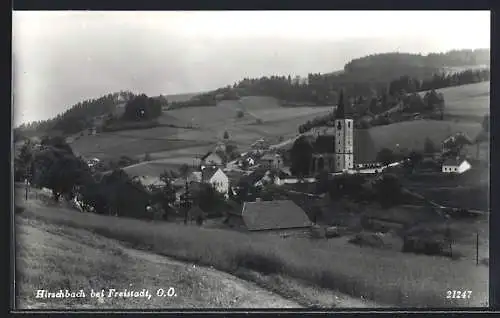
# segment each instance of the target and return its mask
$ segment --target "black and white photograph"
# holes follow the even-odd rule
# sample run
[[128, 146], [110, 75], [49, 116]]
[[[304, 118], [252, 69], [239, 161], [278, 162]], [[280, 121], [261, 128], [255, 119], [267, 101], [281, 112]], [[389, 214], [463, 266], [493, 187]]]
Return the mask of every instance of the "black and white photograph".
[[313, 310], [435, 308], [487, 308], [489, 304], [490, 78], [490, 11], [12, 11], [12, 157], [14, 250], [13, 290], [16, 310], [132, 310], [309, 309]]

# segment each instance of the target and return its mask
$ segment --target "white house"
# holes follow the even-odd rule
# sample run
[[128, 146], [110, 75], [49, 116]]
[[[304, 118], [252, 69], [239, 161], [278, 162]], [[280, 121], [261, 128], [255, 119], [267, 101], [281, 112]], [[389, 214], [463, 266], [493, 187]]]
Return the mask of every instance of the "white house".
[[229, 179], [225, 173], [221, 169], [217, 167], [207, 167], [201, 170], [202, 178], [202, 182], [211, 184], [218, 192], [227, 196], [229, 191]]
[[470, 169], [471, 165], [468, 161], [463, 158], [455, 157], [457, 158], [450, 158], [444, 161], [443, 165], [442, 166], [442, 172], [445, 173], [456, 173], [460, 174]]

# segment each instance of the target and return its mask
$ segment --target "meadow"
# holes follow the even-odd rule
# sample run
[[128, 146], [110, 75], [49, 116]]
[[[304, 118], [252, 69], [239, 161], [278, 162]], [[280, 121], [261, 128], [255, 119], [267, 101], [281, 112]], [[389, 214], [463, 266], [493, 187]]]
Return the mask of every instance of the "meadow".
[[[447, 115], [458, 116], [458, 117], [462, 116], [468, 118], [472, 118], [476, 117], [476, 121], [481, 120], [484, 115], [490, 113], [490, 106], [489, 102], [490, 98], [490, 81], [484, 82], [445, 88], [436, 90], [438, 92], [442, 93], [445, 101], [445, 119]], [[425, 92], [419, 93], [423, 96]]]
[[[319, 115], [326, 114], [329, 110], [319, 107], [307, 107], [285, 108], [280, 106], [274, 98], [256, 96], [244, 98], [240, 101], [221, 101], [217, 106], [203, 107], [189, 107], [165, 111], [158, 121], [164, 125], [175, 125], [179, 127], [191, 126], [192, 129], [161, 126], [148, 129], [107, 132], [100, 133], [95, 136], [81, 136], [72, 143], [73, 150], [82, 155], [107, 158], [118, 157], [124, 155], [131, 157], [141, 157], [147, 152], [156, 159], [168, 158], [172, 156], [169, 151], [213, 144], [223, 137], [224, 131], [228, 131], [231, 140], [243, 149], [263, 137], [277, 142], [280, 136], [287, 138], [296, 135], [298, 126], [304, 122]], [[238, 110], [243, 108], [247, 111], [243, 118], [237, 118]], [[262, 118], [262, 124], [256, 124], [256, 118]]]
[[[192, 226], [186, 226], [162, 222], [156, 223], [131, 219], [72, 212], [64, 209], [40, 207], [36, 209], [27, 209], [23, 215], [56, 225], [89, 230], [96, 234], [126, 242], [135, 248], [148, 250], [158, 254], [213, 267], [219, 270], [248, 278], [247, 272], [252, 271], [267, 275], [280, 275], [302, 280], [311, 284], [391, 306], [422, 307], [484, 306], [488, 305], [488, 267], [482, 265], [478, 266], [469, 260], [451, 260], [441, 257], [436, 257], [398, 253], [386, 250], [380, 250], [347, 244], [342, 240], [314, 240], [291, 238], [284, 240], [274, 236], [260, 235], [217, 229], [209, 229]], [[448, 289], [472, 290], [471, 299], [446, 299], [446, 293]]]
[[[268, 292], [249, 282], [237, 279], [227, 274], [205, 268], [193, 267], [188, 264], [165, 258], [161, 256], [127, 248], [115, 240], [105, 238], [85, 230], [51, 224], [18, 215], [16, 219], [16, 307], [20, 309], [150, 309], [175, 308], [261, 308], [300, 307], [300, 305]], [[139, 291], [143, 289], [149, 290], [152, 298], [94, 298], [90, 296], [91, 290], [98, 291], [105, 290], [106, 296], [108, 288], [113, 288], [119, 291], [126, 289]], [[86, 293], [86, 298], [38, 299], [34, 297], [37, 290], [42, 288], [53, 292], [66, 289], [74, 292], [82, 290]], [[160, 287], [167, 291], [170, 286], [174, 288], [177, 297], [157, 297], [156, 292]]]

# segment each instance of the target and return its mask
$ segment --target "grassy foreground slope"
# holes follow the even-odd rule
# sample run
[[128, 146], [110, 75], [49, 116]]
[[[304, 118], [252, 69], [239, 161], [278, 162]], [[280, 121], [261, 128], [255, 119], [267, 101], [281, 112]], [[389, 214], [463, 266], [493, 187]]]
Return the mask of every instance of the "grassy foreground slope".
[[[63, 209], [38, 207], [24, 211], [26, 216], [59, 226], [67, 226], [88, 230], [100, 235], [130, 243], [137, 248], [150, 250], [155, 253], [197, 263], [201, 265], [208, 265], [220, 270], [240, 276], [248, 277], [249, 270], [266, 276], [279, 275], [301, 280], [320, 287], [338, 291], [353, 296], [372, 300], [382, 304], [412, 307], [484, 306], [488, 304], [488, 268], [484, 266], [476, 266], [473, 262], [410, 254], [353, 246], [342, 240], [314, 241], [299, 239], [282, 240], [278, 237], [262, 235], [254, 235], [217, 229], [209, 229], [166, 223], [155, 223], [130, 219], [71, 212]], [[446, 293], [448, 289], [472, 290], [471, 299], [446, 299]]]
[[[16, 218], [17, 282], [17, 307], [24, 309], [136, 309], [159, 308], [280, 308], [287, 307], [296, 308], [300, 305], [264, 290], [250, 283], [221, 272], [176, 261], [153, 254], [127, 248], [117, 242], [81, 229], [63, 227], [19, 216]], [[117, 298], [111, 297], [91, 298], [91, 290], [98, 291], [105, 290], [106, 297], [110, 288], [120, 291], [125, 289], [140, 291], [147, 288], [152, 298]], [[86, 298], [36, 299], [33, 295], [39, 288], [55, 292], [61, 289], [75, 291], [84, 290]], [[161, 288], [167, 292], [170, 287], [174, 288], [175, 295], [171, 297], [160, 297], [155, 293]]]

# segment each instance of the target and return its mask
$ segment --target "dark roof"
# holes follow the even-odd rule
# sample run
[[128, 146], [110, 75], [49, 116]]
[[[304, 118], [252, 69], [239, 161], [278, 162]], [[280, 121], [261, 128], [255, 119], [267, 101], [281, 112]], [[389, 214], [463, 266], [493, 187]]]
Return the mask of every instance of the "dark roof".
[[202, 171], [202, 181], [206, 181], [210, 180], [210, 178], [221, 168], [215, 167], [205, 167]]
[[249, 175], [241, 177], [239, 181], [240, 182], [247, 182], [253, 185], [255, 183], [263, 178], [267, 170], [262, 168], [259, 168], [254, 171]]
[[224, 159], [224, 158], [220, 152], [219, 152], [210, 151], [204, 155], [201, 159], [203, 161], [209, 156], [212, 154], [219, 156], [223, 161]]
[[304, 211], [291, 200], [276, 200], [274, 201], [244, 202], [242, 213], [243, 219], [248, 230], [252, 231], [257, 230], [290, 229], [288, 228], [303, 228], [311, 226], [312, 223]]
[[341, 119], [345, 118], [345, 108], [344, 103], [343, 90], [341, 90], [339, 96], [339, 98], [337, 108], [335, 114], [335, 118], [337, 119]]
[[457, 166], [461, 164], [465, 159], [464, 157], [450, 157], [452, 158], [447, 158], [443, 163], [443, 165]]
[[321, 135], [316, 138], [312, 145], [313, 147], [313, 153], [334, 153], [335, 137], [331, 135]]

